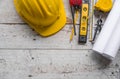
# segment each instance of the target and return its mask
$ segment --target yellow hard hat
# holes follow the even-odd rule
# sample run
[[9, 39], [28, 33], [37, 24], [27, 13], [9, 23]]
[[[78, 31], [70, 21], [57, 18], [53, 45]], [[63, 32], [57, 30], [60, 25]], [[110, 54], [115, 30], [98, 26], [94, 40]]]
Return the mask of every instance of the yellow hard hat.
[[14, 0], [14, 4], [16, 9], [18, 13], [22, 18], [25, 22], [26, 22], [36, 31], [42, 36], [49, 36], [56, 33], [57, 32], [63, 28], [66, 22], [66, 14], [64, 8], [63, 1], [61, 0]]

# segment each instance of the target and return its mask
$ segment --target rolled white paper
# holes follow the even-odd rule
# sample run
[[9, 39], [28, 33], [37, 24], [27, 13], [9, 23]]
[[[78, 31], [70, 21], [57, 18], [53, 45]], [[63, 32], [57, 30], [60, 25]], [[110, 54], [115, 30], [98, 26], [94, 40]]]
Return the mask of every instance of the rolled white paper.
[[110, 38], [108, 43], [104, 51], [102, 52], [107, 55], [108, 55], [110, 59], [112, 59], [116, 56], [118, 49], [119, 51], [120, 43], [120, 18], [119, 21], [117, 25], [115, 26], [117, 26], [112, 35], [111, 34], [111, 38]]
[[108, 18], [106, 20], [105, 24], [104, 24], [100, 34], [97, 39], [93, 47], [93, 50], [97, 52], [110, 59], [112, 59], [116, 56], [118, 49], [119, 51], [120, 43], [120, 34], [119, 36], [120, 32], [120, 9], [119, 11], [120, 4], [120, 0], [115, 0], [113, 7], [111, 11], [108, 16]]

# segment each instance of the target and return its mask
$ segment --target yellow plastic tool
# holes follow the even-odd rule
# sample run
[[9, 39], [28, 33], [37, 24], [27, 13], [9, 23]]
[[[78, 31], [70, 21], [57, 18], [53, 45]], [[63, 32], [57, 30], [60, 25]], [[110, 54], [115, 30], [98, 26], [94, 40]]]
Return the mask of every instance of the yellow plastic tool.
[[83, 3], [82, 6], [81, 19], [80, 25], [79, 36], [79, 43], [86, 43], [87, 39], [87, 35], [88, 27], [88, 14], [89, 10], [88, 12], [89, 6], [89, 4], [87, 3]]
[[112, 8], [113, 4], [112, 0], [97, 0], [99, 1], [95, 4], [95, 8], [104, 12], [109, 12]]

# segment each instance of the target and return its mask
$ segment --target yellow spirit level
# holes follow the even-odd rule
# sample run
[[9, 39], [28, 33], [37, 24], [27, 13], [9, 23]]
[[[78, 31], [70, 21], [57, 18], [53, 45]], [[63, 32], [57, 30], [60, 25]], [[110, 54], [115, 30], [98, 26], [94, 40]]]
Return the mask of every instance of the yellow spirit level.
[[86, 43], [87, 39], [87, 35], [88, 27], [88, 16], [89, 12], [88, 14], [89, 10], [89, 3], [84, 3], [82, 4], [81, 17], [80, 23], [79, 34], [79, 41], [77, 42], [82, 43]]

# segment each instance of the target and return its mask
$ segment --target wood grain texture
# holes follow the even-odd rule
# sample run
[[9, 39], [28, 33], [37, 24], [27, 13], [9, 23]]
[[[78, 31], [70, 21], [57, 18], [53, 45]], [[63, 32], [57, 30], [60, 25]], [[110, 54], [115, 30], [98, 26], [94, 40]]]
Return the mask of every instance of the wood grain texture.
[[[0, 0], [0, 79], [120, 79], [120, 51], [114, 61], [110, 62], [101, 56], [95, 53], [91, 50], [92, 46], [90, 42], [86, 42], [88, 43], [84, 45], [79, 45], [77, 39], [78, 41], [78, 36], [74, 36], [74, 38], [72, 42], [70, 44], [69, 40], [72, 26], [71, 21], [71, 15], [69, 5], [69, 0], [63, 0], [65, 5], [66, 12], [67, 18], [68, 16], [69, 21], [66, 25], [61, 31], [54, 35], [50, 37], [46, 38], [41, 37], [24, 22], [21, 19], [16, 12], [13, 4], [13, 0]], [[78, 32], [79, 27], [77, 24], [76, 29], [77, 27], [77, 34]], [[96, 22], [95, 18], [94, 21]]]
[[[0, 20], [1, 18], [0, 23], [24, 23], [20, 18], [17, 13], [13, 4], [13, 0], [6, 0], [2, 1], [2, 0], [0, 2]], [[65, 5], [66, 14], [69, 19], [72, 19], [71, 14], [70, 8], [68, 3], [70, 3], [68, 1], [70, 0], [63, 0]]]
[[[97, 54], [96, 56], [92, 51], [80, 50], [0, 50], [0, 78], [5, 79], [29, 79], [30, 77], [33, 79], [69, 79], [67, 78], [74, 79], [95, 79], [93, 78], [102, 79], [118, 79], [119, 75], [119, 68], [116, 64], [116, 62], [112, 62], [109, 66], [105, 65], [106, 61], [101, 58], [97, 58]], [[116, 61], [119, 62], [119, 60]], [[118, 54], [119, 55], [120, 57], [120, 54]]]
[[0, 24], [0, 31], [3, 31], [1, 32], [0, 33], [0, 38], [1, 36], [0, 40], [2, 43], [0, 44], [0, 48], [18, 48], [31, 49], [35, 48], [33, 49], [90, 49], [92, 45], [91, 44], [89, 41], [86, 45], [79, 45], [77, 39], [78, 41], [78, 36], [75, 36], [73, 41], [72, 42], [68, 41], [70, 40], [71, 28], [73, 26], [68, 25], [64, 26], [66, 27], [64, 28], [58, 33], [50, 37], [46, 38], [41, 37], [34, 31], [29, 27], [26, 25], [15, 24], [15, 25]]

